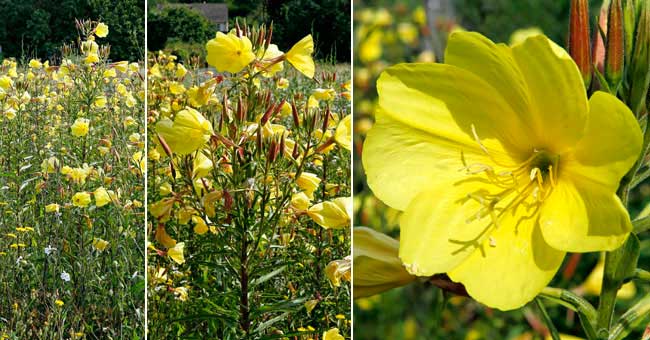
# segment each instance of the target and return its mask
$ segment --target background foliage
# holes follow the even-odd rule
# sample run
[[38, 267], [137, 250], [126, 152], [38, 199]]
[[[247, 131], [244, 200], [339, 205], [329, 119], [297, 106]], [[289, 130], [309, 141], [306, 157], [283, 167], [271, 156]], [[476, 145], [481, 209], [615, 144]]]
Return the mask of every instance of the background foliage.
[[[350, 9], [351, 4], [349, 0], [228, 0], [230, 28], [234, 25], [236, 19], [243, 23], [244, 19], [250, 24], [274, 23], [273, 41], [279, 46], [290, 46], [310, 32], [313, 36], [316, 46], [316, 58], [346, 62], [350, 61]], [[166, 44], [177, 44], [181, 42], [198, 45], [207, 39], [197, 39], [206, 33], [211, 38], [215, 33], [215, 28], [206, 20], [201, 20], [196, 17], [197, 12], [184, 11], [156, 10], [159, 4], [176, 2], [181, 3], [194, 3], [198, 2], [221, 3], [225, 1], [203, 1], [197, 0], [175, 1], [157, 1], [148, 1], [150, 10], [149, 15], [149, 50], [155, 51], [170, 47]], [[172, 52], [171, 48], [167, 51]]]
[[73, 25], [74, 19], [91, 18], [102, 21], [108, 25], [111, 32], [107, 40], [112, 47], [111, 56], [114, 60], [144, 60], [144, 30], [145, 26], [144, 11], [145, 0], [72, 0], [50, 1], [28, 0], [21, 1], [7, 0], [0, 0], [0, 44], [4, 57], [58, 59], [60, 55], [59, 48], [63, 43], [68, 43], [77, 39], [78, 33]]

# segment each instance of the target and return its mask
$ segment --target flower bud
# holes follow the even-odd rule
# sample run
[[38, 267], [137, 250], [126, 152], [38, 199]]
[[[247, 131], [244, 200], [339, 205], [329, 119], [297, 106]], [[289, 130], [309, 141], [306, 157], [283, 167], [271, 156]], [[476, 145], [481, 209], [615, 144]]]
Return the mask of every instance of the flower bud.
[[629, 78], [631, 83], [629, 100], [632, 111], [638, 115], [642, 114], [647, 103], [646, 100], [650, 85], [650, 3], [641, 0], [641, 4], [632, 56], [630, 62]]
[[589, 9], [587, 0], [571, 0], [571, 6], [569, 36], [569, 50], [570, 54], [577, 65], [580, 71], [587, 89], [590, 87], [592, 76], [591, 47], [590, 44], [589, 19]]
[[354, 299], [370, 296], [398, 287], [405, 285], [415, 280], [415, 276], [410, 275], [403, 266], [401, 261], [398, 256], [399, 246], [399, 242], [381, 233], [365, 227], [358, 227], [353, 229], [354, 233], [353, 269], [354, 273], [353, 284]]
[[633, 46], [636, 20], [636, 8], [634, 0], [627, 0], [623, 9], [624, 21], [625, 45], [625, 61], [626, 65], [629, 65], [631, 55]]
[[606, 48], [605, 71], [605, 76], [612, 93], [616, 92], [620, 84], [622, 78], [624, 65], [624, 26], [623, 19], [622, 0], [612, 0], [609, 8], [608, 17], [607, 42]]

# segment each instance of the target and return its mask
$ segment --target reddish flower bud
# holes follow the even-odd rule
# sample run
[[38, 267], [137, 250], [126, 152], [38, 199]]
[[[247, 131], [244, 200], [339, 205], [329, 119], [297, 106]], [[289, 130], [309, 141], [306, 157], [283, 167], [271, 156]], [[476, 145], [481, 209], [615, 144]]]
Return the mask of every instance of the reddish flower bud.
[[297, 109], [295, 102], [295, 101], [292, 100], [291, 106], [292, 110], [292, 116], [294, 124], [295, 128], [296, 127], [300, 126], [300, 122]]
[[615, 93], [620, 84], [623, 75], [624, 59], [624, 28], [623, 17], [622, 0], [612, 0], [609, 9], [608, 18], [605, 69], [605, 76], [609, 84], [611, 91]]
[[592, 69], [589, 22], [589, 8], [587, 0], [571, 0], [571, 6], [569, 36], [569, 52], [573, 59], [576, 63], [580, 71], [587, 89], [590, 87], [592, 76]]

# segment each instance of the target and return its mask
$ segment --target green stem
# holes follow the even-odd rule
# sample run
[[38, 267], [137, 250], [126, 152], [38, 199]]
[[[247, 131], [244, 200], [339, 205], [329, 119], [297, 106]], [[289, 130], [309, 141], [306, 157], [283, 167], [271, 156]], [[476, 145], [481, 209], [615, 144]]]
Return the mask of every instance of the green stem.
[[648, 283], [650, 283], [650, 271], [642, 270], [644, 269], [639, 269], [637, 268], [633, 277], [633, 279], [634, 279], [647, 282]]
[[536, 298], [535, 301], [539, 309], [543, 319], [546, 325], [553, 340], [560, 340], [560, 336], [549, 315], [544, 305], [541, 300], [542, 299]]
[[602, 284], [602, 288], [599, 301], [598, 312], [598, 316], [596, 328], [599, 339], [606, 339], [608, 338], [615, 305], [618, 286], [611, 276], [606, 273], [613, 271], [609, 268], [615, 267], [619, 264], [614, 262], [613, 257], [611, 252], [607, 252], [605, 256], [605, 267]]
[[545, 287], [539, 296], [560, 304], [574, 311], [578, 314], [581, 324], [589, 340], [593, 340], [597, 339], [596, 333], [593, 327], [597, 318], [597, 313], [593, 306], [587, 301], [581, 297], [567, 290], [557, 288]]
[[646, 294], [646, 296], [633, 306], [624, 314], [621, 317], [617, 323], [612, 329], [609, 340], [622, 340], [633, 330], [638, 327], [641, 326], [650, 321], [650, 294]]

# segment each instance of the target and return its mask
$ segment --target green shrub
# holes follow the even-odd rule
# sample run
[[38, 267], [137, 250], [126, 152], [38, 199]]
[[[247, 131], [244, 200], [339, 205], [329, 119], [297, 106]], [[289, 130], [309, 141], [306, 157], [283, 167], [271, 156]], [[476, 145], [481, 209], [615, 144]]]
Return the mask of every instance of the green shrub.
[[341, 62], [350, 62], [350, 13], [351, 7], [349, 0], [323, 0], [319, 1], [313, 0], [268, 0], [267, 7], [269, 21], [273, 21], [274, 25], [273, 41], [282, 48], [289, 48], [303, 37], [307, 31], [312, 33], [316, 46], [316, 57], [320, 59], [335, 59]]
[[206, 61], [206, 54], [205, 43], [199, 42], [186, 42], [175, 38], [167, 41], [164, 50], [166, 54], [171, 54], [177, 56], [178, 60], [176, 61], [183, 63], [187, 65], [190, 64], [190, 60], [195, 57], [199, 57], [199, 65], [205, 65]]
[[167, 7], [160, 11], [153, 11], [149, 13], [148, 28], [148, 49], [152, 51], [159, 50], [165, 47], [168, 41], [177, 41], [193, 43], [203, 43], [213, 37], [216, 30], [210, 22], [205, 17], [195, 10], [183, 7]]
[[74, 25], [74, 19], [87, 19], [102, 20], [109, 26], [110, 32], [107, 40], [111, 46], [111, 56], [116, 60], [132, 60], [143, 59], [144, 31], [144, 0], [67, 0], [51, 1], [29, 0], [16, 1], [12, 0], [0, 0], [0, 45], [5, 56], [10, 57], [24, 58], [37, 57], [44, 59], [55, 59], [60, 57], [59, 49], [62, 44], [77, 40], [78, 34]]

